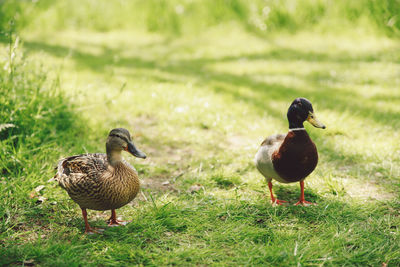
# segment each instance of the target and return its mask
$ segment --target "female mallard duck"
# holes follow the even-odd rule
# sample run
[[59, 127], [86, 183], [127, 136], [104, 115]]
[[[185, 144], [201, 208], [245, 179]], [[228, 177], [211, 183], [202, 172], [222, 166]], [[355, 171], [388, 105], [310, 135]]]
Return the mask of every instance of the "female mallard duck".
[[98, 232], [89, 226], [86, 209], [101, 210], [111, 210], [111, 216], [108, 221], [110, 226], [115, 225], [119, 225], [122, 221], [117, 220], [115, 210], [125, 205], [135, 198], [139, 190], [140, 185], [137, 172], [132, 166], [122, 159], [120, 151], [124, 150], [137, 157], [142, 158], [146, 158], [145, 154], [136, 148], [131, 139], [130, 133], [126, 129], [120, 128], [111, 130], [109, 134], [106, 143], [106, 154], [97, 153], [77, 155], [61, 159], [58, 164], [58, 170], [55, 179], [59, 182], [60, 186], [66, 190], [71, 198], [80, 206], [85, 223], [85, 233], [89, 233]]
[[274, 197], [272, 190], [272, 179], [284, 183], [300, 182], [301, 191], [300, 200], [294, 205], [314, 204], [304, 199], [304, 180], [315, 168], [318, 162], [318, 155], [316, 147], [314, 143], [310, 138], [302, 124], [306, 120], [315, 127], [325, 129], [324, 125], [316, 119], [312, 105], [306, 98], [297, 98], [292, 103], [288, 110], [287, 116], [289, 123], [289, 131], [286, 135], [282, 134], [273, 135], [265, 139], [262, 143], [255, 157], [255, 161], [257, 168], [260, 172], [267, 180], [272, 202], [280, 205], [285, 201], [279, 200]]

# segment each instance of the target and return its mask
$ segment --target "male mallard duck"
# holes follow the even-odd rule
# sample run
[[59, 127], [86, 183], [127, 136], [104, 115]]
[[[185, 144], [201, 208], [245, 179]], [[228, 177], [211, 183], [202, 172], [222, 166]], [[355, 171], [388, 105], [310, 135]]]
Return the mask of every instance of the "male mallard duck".
[[142, 158], [146, 158], [145, 154], [136, 148], [132, 141], [128, 130], [122, 128], [112, 129], [106, 142], [106, 154], [97, 153], [77, 155], [61, 159], [58, 164], [58, 170], [55, 178], [59, 183], [61, 187], [65, 189], [71, 198], [80, 206], [85, 223], [85, 233], [89, 233], [98, 232], [93, 228], [91, 228], [88, 222], [86, 209], [101, 210], [111, 210], [111, 216], [108, 221], [110, 226], [115, 225], [119, 225], [122, 221], [117, 220], [115, 210], [125, 205], [135, 198], [139, 190], [140, 185], [137, 172], [132, 166], [122, 159], [120, 151], [124, 150], [136, 157]]
[[289, 123], [289, 131], [286, 135], [282, 134], [273, 135], [265, 139], [262, 143], [255, 157], [255, 161], [257, 168], [267, 181], [273, 203], [281, 204], [286, 201], [279, 200], [274, 197], [272, 190], [272, 179], [284, 183], [300, 182], [301, 192], [300, 199], [295, 205], [314, 204], [304, 199], [304, 180], [315, 168], [318, 162], [318, 155], [316, 146], [307, 133], [303, 125], [306, 120], [315, 127], [325, 129], [324, 125], [316, 119], [312, 105], [306, 98], [297, 98], [292, 103], [288, 110], [287, 116]]

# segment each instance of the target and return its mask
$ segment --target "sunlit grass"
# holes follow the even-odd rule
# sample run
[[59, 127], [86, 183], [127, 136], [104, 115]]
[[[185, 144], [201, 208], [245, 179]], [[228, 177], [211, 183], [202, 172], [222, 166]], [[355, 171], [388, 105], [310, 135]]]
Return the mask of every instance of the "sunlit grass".
[[[79, 138], [71, 136], [75, 143], [57, 142], [51, 146], [59, 151], [36, 159], [35, 176], [16, 184], [26, 197], [37, 185], [46, 184], [43, 194], [48, 200], [41, 204], [21, 205], [22, 214], [13, 214], [9, 219], [18, 221], [2, 235], [3, 264], [20, 264], [31, 259], [41, 265], [130, 265], [204, 265], [364, 265], [399, 264], [399, 179], [400, 175], [399, 112], [400, 67], [397, 41], [386, 37], [370, 35], [300, 33], [296, 34], [277, 34], [264, 38], [247, 31], [235, 23], [227, 23], [212, 28], [196, 36], [191, 35], [172, 38], [159, 34], [140, 31], [91, 32], [63, 31], [50, 33], [23, 32], [24, 49], [30, 60], [44, 62], [48, 68], [48, 77], [57, 77], [78, 118], [85, 122], [87, 135]], [[39, 172], [40, 164], [56, 164], [57, 156], [88, 152], [103, 152], [107, 132], [114, 127], [125, 127], [132, 131], [135, 143], [149, 156], [143, 162], [125, 155], [127, 160], [137, 167], [144, 186], [143, 193], [132, 203], [120, 209], [119, 215], [134, 221], [126, 227], [107, 229], [103, 236], [82, 236], [83, 224], [78, 208], [58, 186], [46, 182], [54, 173], [48, 168]], [[254, 169], [253, 158], [261, 141], [268, 135], [287, 131], [286, 111], [291, 101], [300, 95], [312, 100], [317, 116], [328, 126], [325, 131], [305, 125], [320, 151], [320, 164], [306, 181], [306, 197], [320, 205], [309, 207], [275, 207], [271, 205], [264, 178]], [[292, 203], [296, 202], [299, 194], [299, 185], [280, 185], [275, 182], [274, 189], [278, 196]], [[94, 225], [105, 226], [103, 220], [108, 214], [91, 211], [89, 215]]]

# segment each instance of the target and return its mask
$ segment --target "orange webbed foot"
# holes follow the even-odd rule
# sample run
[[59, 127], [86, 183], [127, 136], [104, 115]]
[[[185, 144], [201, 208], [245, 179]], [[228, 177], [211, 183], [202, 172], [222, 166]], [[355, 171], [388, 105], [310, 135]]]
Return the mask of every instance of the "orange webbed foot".
[[314, 203], [304, 200], [299, 200], [298, 202], [293, 205], [299, 206], [297, 205], [307, 206], [312, 205], [316, 205], [318, 204]]
[[273, 199], [272, 202], [273, 206], [274, 204], [277, 205], [285, 205], [286, 202], [287, 204], [287, 201], [277, 199]]
[[123, 226], [129, 223], [131, 221], [125, 221], [119, 220], [117, 219], [115, 209], [113, 209], [111, 210], [112, 214], [111, 212], [111, 217], [107, 220], [108, 226], [112, 227], [115, 226], [121, 226], [121, 225]]
[[120, 226], [124, 226], [128, 224], [128, 223], [132, 221], [126, 221], [114, 219], [109, 219], [107, 222], [109, 227]]
[[314, 205], [318, 205], [315, 203], [309, 202], [305, 200], [304, 193], [304, 181], [300, 181], [300, 188], [301, 190], [300, 197], [299, 201], [295, 204], [293, 204], [297, 206], [300, 205], [305, 206]]

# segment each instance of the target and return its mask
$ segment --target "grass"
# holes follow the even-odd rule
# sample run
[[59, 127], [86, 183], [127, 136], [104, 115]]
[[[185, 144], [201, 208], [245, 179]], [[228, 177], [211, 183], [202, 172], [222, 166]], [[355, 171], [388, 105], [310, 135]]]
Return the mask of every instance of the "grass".
[[[40, 21], [53, 21], [59, 3], [25, 30], [21, 30], [22, 47], [1, 45], [1, 151], [0, 265], [81, 266], [158, 265], [239, 265], [306, 266], [381, 265], [396, 266], [400, 264], [399, 210], [400, 172], [399, 116], [400, 112], [400, 57], [398, 40], [379, 33], [353, 29], [320, 33], [316, 29], [291, 32], [274, 32], [262, 35], [235, 19], [205, 27], [191, 34], [181, 29], [179, 35], [171, 36], [166, 29], [155, 31], [146, 27], [129, 29], [113, 25], [105, 31], [88, 27], [80, 30], [68, 27], [56, 30], [35, 28]], [[145, 161], [125, 156], [138, 170], [142, 181], [142, 193], [130, 204], [118, 210], [118, 216], [133, 221], [125, 227], [109, 228], [101, 235], [83, 236], [84, 225], [79, 209], [55, 183], [47, 182], [54, 174], [53, 168], [59, 157], [86, 152], [103, 152], [107, 132], [114, 127], [124, 127], [130, 130], [138, 147], [149, 156]], [[264, 178], [254, 169], [253, 158], [261, 141], [270, 134], [287, 131], [286, 111], [291, 101], [299, 95], [310, 99], [320, 120], [328, 127], [324, 131], [305, 125], [320, 152], [319, 166], [306, 180], [305, 199], [319, 203], [312, 207], [272, 206]], [[286, 185], [275, 183], [274, 190], [279, 198], [295, 204], [299, 194], [298, 184]], [[91, 225], [103, 227], [109, 212], [88, 211]], [[41, 185], [46, 186], [37, 193], [34, 189]], [[83, 11], [90, 1], [82, 4]]]

